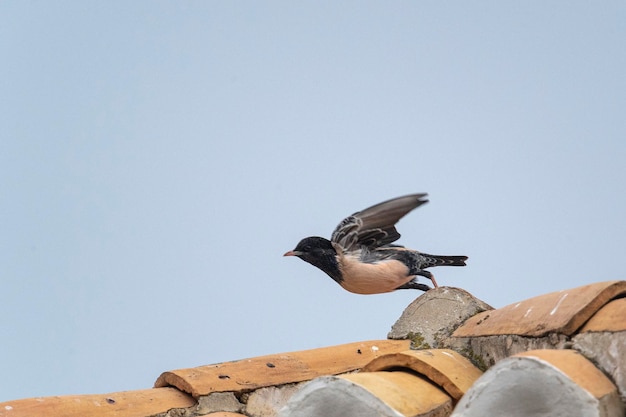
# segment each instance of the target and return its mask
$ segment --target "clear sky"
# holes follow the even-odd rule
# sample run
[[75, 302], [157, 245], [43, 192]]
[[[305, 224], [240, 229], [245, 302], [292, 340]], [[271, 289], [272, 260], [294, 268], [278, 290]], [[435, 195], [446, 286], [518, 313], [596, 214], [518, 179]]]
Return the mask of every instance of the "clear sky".
[[305, 235], [329, 235], [343, 217], [385, 199], [414, 192], [428, 192], [431, 200], [398, 223], [402, 244], [425, 252], [469, 256], [468, 267], [433, 269], [439, 284], [460, 287], [496, 307], [549, 292], [606, 280], [626, 279], [622, 264], [626, 242], [626, 7], [625, 1], [341, 2], [1, 1], [0, 6], [0, 262], [0, 401], [27, 397], [149, 389], [161, 372], [254, 356], [385, 337], [406, 306], [422, 293], [408, 290], [368, 297], [348, 293], [317, 269], [297, 259], [281, 257]]

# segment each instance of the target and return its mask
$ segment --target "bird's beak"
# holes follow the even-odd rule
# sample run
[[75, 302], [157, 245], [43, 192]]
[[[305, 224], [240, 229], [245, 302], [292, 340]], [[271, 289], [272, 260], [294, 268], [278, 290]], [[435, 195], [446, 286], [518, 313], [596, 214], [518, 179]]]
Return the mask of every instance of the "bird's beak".
[[294, 250], [286, 252], [283, 256], [297, 256], [301, 253], [299, 251], [295, 251]]

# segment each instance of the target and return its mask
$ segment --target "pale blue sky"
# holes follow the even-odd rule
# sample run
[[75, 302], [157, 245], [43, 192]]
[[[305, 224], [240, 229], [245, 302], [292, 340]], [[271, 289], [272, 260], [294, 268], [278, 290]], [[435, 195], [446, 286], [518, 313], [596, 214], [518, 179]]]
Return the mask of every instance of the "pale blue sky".
[[547, 292], [626, 277], [621, 264], [626, 241], [626, 4], [622, 1], [588, 2], [166, 2], [4, 1], [0, 3], [0, 275], [2, 282], [0, 365], [0, 401], [26, 397], [105, 392], [149, 388], [163, 371], [261, 355], [385, 337], [392, 324], [419, 292], [410, 290], [368, 297], [347, 293], [320, 271], [296, 259], [280, 256], [308, 234], [328, 236], [343, 217], [384, 199], [415, 192], [429, 192], [431, 201], [398, 223], [402, 244], [426, 252], [469, 256], [468, 267], [433, 269], [440, 284], [463, 288], [496, 307]]

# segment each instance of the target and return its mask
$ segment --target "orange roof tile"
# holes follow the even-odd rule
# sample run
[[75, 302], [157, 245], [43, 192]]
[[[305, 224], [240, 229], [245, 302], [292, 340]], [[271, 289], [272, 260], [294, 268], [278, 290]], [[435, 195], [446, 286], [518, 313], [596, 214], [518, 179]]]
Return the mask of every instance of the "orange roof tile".
[[525, 352], [513, 356], [516, 357], [535, 357], [551, 364], [569, 377], [574, 382], [599, 399], [609, 394], [616, 392], [616, 387], [607, 377], [586, 358], [576, 351], [572, 350], [557, 350], [544, 349]]
[[559, 333], [567, 335], [571, 335], [578, 329], [605, 304], [615, 297], [626, 294], [626, 281], [606, 281], [592, 284], [568, 290], [564, 290], [539, 296], [498, 309], [477, 314], [469, 319], [453, 333], [453, 337], [465, 337], [499, 335], [511, 334], [525, 336], [542, 336], [549, 333]]
[[155, 387], [174, 386], [196, 398], [214, 392], [232, 391], [237, 392], [248, 391], [262, 387], [309, 380], [324, 375], [334, 375], [359, 369], [380, 355], [409, 349], [410, 342], [406, 340], [380, 340], [374, 341], [351, 343], [342, 345], [288, 353], [270, 355], [230, 362], [165, 372], [156, 380]]
[[498, 362], [483, 375], [458, 402], [452, 416], [457, 417], [482, 417], [486, 415], [539, 415], [614, 416], [624, 416], [624, 404], [620, 400], [617, 389], [613, 383], [585, 357], [573, 350], [556, 350], [550, 349], [530, 351], [509, 357]]
[[361, 373], [352, 373], [339, 376], [323, 376], [304, 384], [301, 389], [292, 396], [279, 414], [282, 417], [308, 417], [319, 416], [330, 417], [363, 416], [397, 417], [406, 416], [427, 416], [432, 417], [449, 415], [452, 409], [452, 399], [435, 385], [413, 373], [398, 370], [390, 372], [385, 371]]
[[165, 412], [174, 408], [186, 408], [195, 405], [196, 401], [191, 397], [173, 388], [152, 389], [120, 392], [107, 394], [58, 396], [26, 399], [5, 402], [0, 405], [0, 416], [5, 417], [60, 416], [69, 417], [108, 417], [112, 415], [120, 417], [143, 417]]
[[431, 383], [411, 373], [399, 371], [387, 372], [381, 371], [379, 372], [357, 373], [339, 376], [339, 378], [348, 380], [362, 387], [379, 399], [404, 416], [441, 415], [448, 415], [452, 410], [452, 399], [440, 389]]
[[457, 402], [471, 386], [483, 373], [470, 362], [470, 361], [455, 351], [447, 349], [432, 349], [430, 350], [411, 350], [384, 355], [372, 361], [363, 368], [360, 372], [369, 372], [405, 368], [423, 375], [445, 390]]
[[579, 333], [588, 332], [598, 332], [609, 331], [613, 332], [626, 330], [626, 298], [621, 298], [614, 300], [605, 305], [588, 320], [579, 331]]

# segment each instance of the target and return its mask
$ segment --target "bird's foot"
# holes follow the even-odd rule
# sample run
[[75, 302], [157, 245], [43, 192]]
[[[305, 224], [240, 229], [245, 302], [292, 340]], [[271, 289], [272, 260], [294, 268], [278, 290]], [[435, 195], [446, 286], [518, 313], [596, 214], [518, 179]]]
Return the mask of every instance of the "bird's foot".
[[414, 280], [411, 281], [403, 285], [398, 287], [397, 289], [415, 289], [423, 291], [427, 291], [433, 289], [428, 286], [429, 285], [419, 283]]
[[430, 279], [433, 284], [434, 288], [438, 288], [439, 287], [434, 277], [434, 276], [431, 272], [424, 270], [422, 270], [416, 273], [416, 274], [424, 277]]

